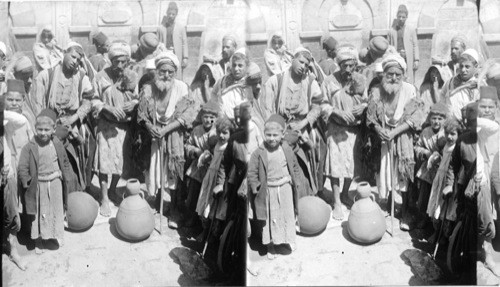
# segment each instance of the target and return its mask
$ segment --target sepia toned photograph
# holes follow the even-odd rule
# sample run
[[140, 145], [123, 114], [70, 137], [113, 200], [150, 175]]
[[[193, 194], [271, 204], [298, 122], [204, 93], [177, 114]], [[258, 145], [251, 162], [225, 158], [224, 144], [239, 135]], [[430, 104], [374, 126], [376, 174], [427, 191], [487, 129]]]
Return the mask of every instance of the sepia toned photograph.
[[317, 286], [500, 285], [500, 234], [497, 216], [500, 206], [500, 0], [180, 0], [36, 1], [0, 1], [0, 100], [3, 123], [1, 132], [3, 212], [2, 286]]

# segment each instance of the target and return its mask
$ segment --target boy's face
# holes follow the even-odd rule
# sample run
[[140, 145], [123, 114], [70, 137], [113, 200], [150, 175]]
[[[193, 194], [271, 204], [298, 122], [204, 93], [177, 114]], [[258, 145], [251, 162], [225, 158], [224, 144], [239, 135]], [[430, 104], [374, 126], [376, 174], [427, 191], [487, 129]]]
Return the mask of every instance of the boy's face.
[[436, 132], [440, 130], [442, 126], [444, 119], [444, 117], [440, 115], [432, 115], [430, 119], [431, 126], [434, 132]]
[[230, 135], [230, 131], [227, 129], [225, 130], [219, 131], [218, 133], [219, 141], [223, 143], [226, 143], [229, 139]]
[[462, 81], [464, 81], [464, 82], [469, 80], [473, 77], [476, 72], [477, 64], [472, 63], [471, 61], [467, 61], [463, 60], [465, 61], [461, 61], [459, 67], [459, 75]]
[[215, 121], [216, 117], [214, 114], [206, 113], [202, 116], [202, 124], [204, 128], [204, 129], [208, 130], [211, 129]]
[[232, 62], [232, 73], [235, 79], [238, 80], [242, 79], [246, 72], [247, 68], [247, 66], [244, 60], [236, 60]]
[[275, 148], [279, 146], [282, 140], [284, 135], [283, 130], [279, 124], [275, 123], [270, 123], [266, 124], [264, 133], [265, 135], [265, 141], [268, 147], [273, 148]]
[[22, 113], [22, 106], [24, 101], [24, 97], [21, 93], [15, 92], [9, 92], [6, 94], [5, 101], [5, 109], [9, 111], [13, 111], [18, 113]]
[[495, 116], [496, 107], [496, 102], [492, 99], [488, 99], [484, 98], [486, 99], [481, 99], [478, 103], [479, 117], [484, 118], [491, 119], [489, 120], [494, 120]]
[[37, 119], [36, 128], [36, 135], [39, 140], [44, 143], [50, 141], [50, 140], [55, 132], [55, 124], [49, 119], [45, 118], [41, 119], [42, 120]]
[[455, 144], [455, 143], [458, 138], [458, 132], [456, 130], [450, 131], [446, 131], [445, 129], [445, 134], [446, 140], [449, 145], [451, 145]]

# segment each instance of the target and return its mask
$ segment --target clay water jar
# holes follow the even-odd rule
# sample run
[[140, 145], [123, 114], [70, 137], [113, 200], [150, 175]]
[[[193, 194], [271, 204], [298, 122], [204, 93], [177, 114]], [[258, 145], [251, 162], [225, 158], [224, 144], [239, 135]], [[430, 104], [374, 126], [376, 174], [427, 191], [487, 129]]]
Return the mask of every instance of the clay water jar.
[[140, 182], [136, 179], [131, 179], [127, 181], [126, 190], [126, 196], [121, 203], [116, 216], [116, 227], [117, 231], [122, 237], [131, 241], [139, 241], [148, 238], [154, 229], [154, 215], [148, 203], [144, 199], [144, 195], [140, 188]]
[[368, 182], [359, 182], [357, 189], [357, 193], [354, 199], [355, 201], [351, 208], [347, 225], [349, 234], [353, 240], [363, 244], [369, 244], [374, 243], [380, 240], [386, 231], [386, 226], [385, 217], [377, 203], [375, 201], [375, 197], [371, 192], [371, 188]]
[[321, 198], [313, 196], [306, 196], [298, 199], [298, 221], [301, 233], [308, 235], [314, 235], [318, 234], [325, 229], [329, 221], [331, 212], [331, 207], [324, 201]]
[[89, 228], [93, 225], [96, 218], [97, 218], [99, 206], [96, 200], [92, 196], [85, 192], [72, 192], [68, 194], [67, 205], [67, 211], [68, 229], [75, 231], [81, 231], [85, 230]]

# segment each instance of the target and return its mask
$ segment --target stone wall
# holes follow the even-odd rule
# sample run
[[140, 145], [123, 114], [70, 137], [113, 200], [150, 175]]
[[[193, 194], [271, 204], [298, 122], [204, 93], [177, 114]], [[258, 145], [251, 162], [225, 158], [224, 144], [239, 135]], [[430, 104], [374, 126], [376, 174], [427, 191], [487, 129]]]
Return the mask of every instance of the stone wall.
[[[239, 46], [247, 45], [249, 56], [265, 71], [263, 53], [272, 34], [278, 31], [282, 34], [289, 49], [293, 50], [300, 45], [307, 46], [318, 60], [325, 56], [320, 44], [323, 36], [332, 35], [341, 42], [351, 42], [360, 48], [366, 47], [370, 38], [377, 35], [386, 36], [400, 4], [405, 4], [409, 9], [408, 25], [416, 27], [422, 64], [416, 74], [416, 84], [419, 85], [430, 63], [431, 56], [449, 57], [449, 39], [459, 32], [468, 36], [472, 47], [481, 50], [481, 40], [483, 54], [500, 58], [500, 0], [483, 0], [479, 18], [475, 2], [471, 0], [191, 0], [177, 2], [179, 9], [178, 22], [186, 26], [188, 36], [189, 64], [184, 73], [184, 80], [190, 83], [204, 54], [219, 58], [221, 49], [221, 40], [224, 34], [231, 33], [238, 38]], [[91, 34], [100, 29], [112, 39], [124, 39], [135, 44], [142, 33], [155, 31], [161, 21], [170, 1], [143, 0], [139, 1], [99, 1], [25, 2], [0, 3], [0, 27], [0, 40], [9, 42], [8, 32], [15, 34], [18, 49], [31, 56], [31, 49], [39, 30], [45, 25], [50, 24], [55, 28], [57, 40], [63, 48], [70, 39], [80, 42], [89, 53], [95, 52], [90, 40]], [[8, 30], [4, 28], [8, 18]]]

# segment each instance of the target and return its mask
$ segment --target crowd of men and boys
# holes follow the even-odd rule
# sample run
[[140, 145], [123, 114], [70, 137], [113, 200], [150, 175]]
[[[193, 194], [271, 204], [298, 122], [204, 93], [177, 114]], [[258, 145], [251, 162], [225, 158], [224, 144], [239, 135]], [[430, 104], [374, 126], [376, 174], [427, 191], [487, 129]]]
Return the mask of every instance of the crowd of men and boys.
[[[428, 242], [446, 244], [458, 222], [462, 224], [463, 263], [475, 266], [478, 248], [485, 251], [484, 262], [497, 276], [500, 272], [492, 257], [497, 203], [500, 190], [497, 102], [499, 93], [500, 62], [493, 60], [484, 61], [477, 51], [469, 47], [465, 36], [457, 35], [451, 39], [451, 61], [434, 58], [419, 88], [413, 84], [420, 60], [415, 29], [405, 24], [409, 12], [403, 4], [399, 7], [395, 24], [388, 37], [372, 37], [367, 48], [359, 50], [349, 43], [339, 43], [331, 36], [321, 41], [328, 57], [317, 62], [307, 48], [299, 47], [293, 53], [288, 50], [280, 33], [273, 35], [264, 56], [269, 79], [262, 84], [262, 72], [232, 35], [222, 38], [222, 59], [205, 57], [190, 86], [179, 79], [189, 60], [185, 28], [175, 21], [178, 11], [176, 3], [171, 3], [157, 34], [145, 33], [133, 47], [121, 40], [111, 42], [101, 31], [92, 37], [98, 53], [88, 58], [80, 44], [72, 42], [63, 50], [57, 45], [51, 27], [43, 28], [33, 49], [34, 63], [26, 56], [14, 54], [6, 62], [7, 48], [2, 42], [2, 107], [4, 126], [2, 184], [4, 188], [4, 227], [9, 230], [10, 258], [23, 270], [25, 265], [16, 250], [15, 236], [21, 227], [21, 214], [29, 215], [30, 236], [36, 243], [35, 253], [44, 253], [44, 240], [55, 239], [63, 245], [65, 201], [69, 192], [89, 190], [94, 175], [98, 175], [101, 192], [100, 215], [109, 217], [119, 179], [138, 178], [147, 185], [148, 200], [159, 211], [162, 182], [171, 197], [168, 219], [170, 228], [202, 226], [203, 230], [196, 239], [201, 242], [219, 237], [230, 219], [239, 218], [241, 238], [246, 239], [247, 219], [262, 223], [248, 225], [267, 247], [269, 260], [276, 256], [275, 246], [285, 244], [295, 251], [297, 201], [304, 196], [324, 196], [325, 179], [329, 179], [333, 193], [333, 220], [343, 220], [342, 204], [352, 204], [347, 194], [353, 180], [366, 180], [378, 187], [378, 203], [389, 211], [392, 191], [396, 191], [401, 202], [397, 207], [401, 231], [432, 226], [435, 231]], [[244, 261], [245, 243], [236, 248]]]

